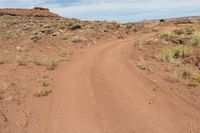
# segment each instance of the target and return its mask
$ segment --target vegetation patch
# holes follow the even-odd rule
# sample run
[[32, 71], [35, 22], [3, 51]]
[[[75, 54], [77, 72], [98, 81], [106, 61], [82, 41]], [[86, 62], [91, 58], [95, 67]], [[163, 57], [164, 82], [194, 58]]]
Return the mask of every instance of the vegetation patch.
[[190, 79], [192, 75], [193, 74], [189, 71], [184, 71], [182, 74], [182, 78], [186, 80], [186, 79]]
[[50, 57], [45, 57], [43, 61], [43, 65], [45, 65], [48, 70], [54, 70], [56, 66], [56, 63], [54, 59]]
[[9, 56], [5, 55], [1, 55], [0, 58], [0, 64], [4, 64], [12, 62], [12, 58]]
[[174, 71], [170, 73], [168, 77], [168, 81], [172, 83], [175, 83], [179, 81], [180, 79], [178, 73], [175, 71]]
[[41, 79], [39, 79], [39, 83], [40, 83], [42, 87], [46, 87], [49, 86], [49, 77], [47, 75], [43, 75]]
[[39, 90], [33, 94], [35, 97], [42, 97], [47, 96], [53, 91], [51, 90], [46, 89], [42, 89], [40, 90]]
[[32, 35], [30, 39], [34, 42], [38, 42], [41, 38], [42, 39], [41, 35]]
[[16, 63], [20, 66], [27, 66], [27, 62], [24, 57], [19, 56], [17, 57], [16, 58]]
[[137, 67], [141, 68], [139, 69], [147, 70], [149, 67], [149, 63], [146, 61], [142, 59], [137, 63]]
[[193, 75], [192, 76], [191, 80], [188, 84], [188, 86], [193, 87], [197, 87], [200, 83], [200, 74], [195, 74]]
[[1, 37], [1, 40], [8, 41], [6, 40], [19, 39], [20, 38], [20, 34], [19, 33], [11, 34], [12, 33], [7, 33]]
[[160, 53], [158, 56], [158, 60], [159, 59], [162, 61], [172, 62], [176, 59], [181, 58], [185, 58], [190, 56], [192, 52], [191, 48], [181, 45], [177, 46], [176, 46], [168, 48], [164, 48]]
[[200, 47], [200, 32], [194, 32], [192, 35], [190, 42], [191, 46], [196, 47]]
[[172, 39], [177, 37], [175, 33], [173, 32], [168, 32], [164, 34], [158, 36], [159, 39], [162, 39], [168, 41], [172, 40]]
[[83, 38], [81, 36], [77, 35], [71, 38], [71, 40], [72, 43], [79, 43], [83, 41]]

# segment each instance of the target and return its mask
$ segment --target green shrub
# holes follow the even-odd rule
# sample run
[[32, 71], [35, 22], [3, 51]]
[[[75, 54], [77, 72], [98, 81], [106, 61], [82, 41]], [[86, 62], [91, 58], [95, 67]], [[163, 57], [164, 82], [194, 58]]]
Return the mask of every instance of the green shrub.
[[200, 47], [200, 32], [194, 32], [192, 35], [190, 43], [193, 47]]
[[171, 62], [175, 60], [176, 59], [180, 58], [184, 58], [190, 56], [191, 52], [191, 49], [188, 47], [181, 45], [177, 46], [176, 46], [168, 48], [163, 49], [159, 55], [158, 56], [159, 59], [163, 61], [166, 61]]

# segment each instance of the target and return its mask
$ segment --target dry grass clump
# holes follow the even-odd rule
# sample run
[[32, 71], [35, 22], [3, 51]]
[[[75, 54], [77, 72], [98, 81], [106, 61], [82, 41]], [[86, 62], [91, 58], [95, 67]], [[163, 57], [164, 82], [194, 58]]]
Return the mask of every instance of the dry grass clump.
[[170, 73], [167, 80], [172, 83], [175, 83], [179, 81], [180, 79], [178, 73], [175, 71], [174, 71]]
[[178, 29], [180, 30], [175, 30], [171, 32], [166, 33], [158, 36], [158, 38], [167, 42], [171, 42], [175, 44], [178, 44], [187, 45], [190, 40], [191, 36], [192, 32], [193, 34], [192, 30], [184, 29]]
[[14, 33], [7, 33], [2, 36], [1, 35], [1, 40], [7, 41], [8, 40], [19, 39], [21, 35], [19, 35], [21, 34], [17, 32], [17, 33], [12, 34]]
[[20, 66], [27, 66], [28, 63], [27, 62], [24, 57], [21, 56], [17, 56], [16, 59], [16, 63]]
[[38, 89], [33, 95], [37, 97], [39, 97], [48, 96], [52, 91], [52, 90], [47, 88], [49, 85], [49, 79], [50, 81], [49, 76], [45, 75], [43, 75], [42, 78], [38, 79], [38, 81], [42, 88]]
[[183, 71], [182, 76], [182, 78], [186, 80], [186, 79], [190, 79], [192, 75], [192, 72], [190, 71]]
[[191, 38], [190, 42], [191, 46], [196, 47], [200, 47], [200, 32], [194, 32], [191, 37]]
[[176, 59], [180, 58], [184, 58], [190, 56], [192, 51], [191, 48], [181, 45], [177, 46], [176, 46], [168, 48], [164, 48], [160, 53], [158, 56], [158, 60], [159, 59], [162, 61], [166, 61], [171, 62], [175, 60]]
[[9, 56], [5, 55], [1, 55], [0, 58], [0, 64], [4, 64], [12, 62], [12, 58]]
[[40, 40], [41, 39], [41, 35], [32, 35], [30, 39], [34, 42], [36, 42]]
[[59, 55], [61, 59], [59, 60], [62, 61], [69, 61], [71, 56], [72, 56], [73, 53], [71, 51], [67, 51], [63, 50]]
[[193, 87], [197, 87], [200, 83], [200, 74], [193, 74], [191, 78], [191, 80], [188, 84], [188, 86]]
[[70, 30], [75, 30], [83, 28], [82, 27], [80, 24], [76, 23], [72, 24], [74, 23], [69, 23], [69, 25], [68, 25]]
[[164, 34], [158, 36], [159, 39], [163, 39], [167, 41], [169, 41], [176, 37], [176, 34], [173, 32], [168, 32]]
[[45, 57], [42, 64], [45, 65], [48, 70], [54, 70], [56, 66], [56, 63], [54, 59], [50, 57]]
[[47, 75], [43, 75], [41, 79], [39, 79], [39, 83], [40, 83], [42, 87], [46, 87], [49, 86], [49, 77]]
[[147, 24], [143, 26], [145, 27], [144, 28], [148, 31], [153, 32], [157, 32], [158, 30], [156, 27], [156, 26], [151, 25]]
[[33, 57], [32, 63], [39, 66], [42, 65], [42, 61], [35, 57], [34, 59]]
[[142, 59], [141, 58], [139, 62], [138, 60], [137, 67], [139, 67], [140, 69], [147, 70], [149, 67], [149, 63], [146, 61]]
[[78, 35], [75, 36], [71, 38], [71, 42], [76, 43], [82, 42], [83, 40], [83, 38]]
[[33, 94], [35, 97], [42, 97], [47, 96], [53, 91], [51, 90], [46, 89], [42, 89], [40, 90], [39, 90]]

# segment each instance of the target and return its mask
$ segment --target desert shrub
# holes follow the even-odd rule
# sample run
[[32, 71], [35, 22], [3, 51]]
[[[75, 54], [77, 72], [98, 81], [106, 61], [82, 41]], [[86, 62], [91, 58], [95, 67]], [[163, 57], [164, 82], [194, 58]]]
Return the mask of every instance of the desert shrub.
[[48, 70], [54, 70], [56, 66], [56, 63], [54, 59], [50, 57], [45, 57], [43, 61], [43, 65], [45, 65], [46, 66]]
[[176, 34], [173, 32], [169, 32], [158, 36], [158, 38], [168, 41], [169, 41], [176, 37]]
[[39, 83], [40, 83], [42, 87], [46, 87], [49, 86], [49, 77], [47, 75], [43, 75], [41, 79], [39, 79]]
[[59, 55], [61, 58], [61, 60], [69, 60], [73, 53], [70, 51], [62, 51]]
[[175, 44], [184, 44], [184, 45], [188, 44], [188, 43], [190, 39], [190, 35], [189, 31], [188, 31], [185, 29], [180, 29], [178, 30], [174, 30], [173, 32], [169, 32], [161, 35], [158, 35], [158, 38], [165, 41], [174, 43]]
[[200, 32], [194, 32], [192, 35], [190, 43], [193, 47], [200, 47]]
[[0, 58], [0, 64], [4, 64], [9, 63], [12, 61], [12, 58], [6, 55], [1, 55]]
[[44, 90], [39, 90], [33, 94], [35, 97], [39, 97], [48, 96], [52, 91], [53, 90], [42, 89]]
[[1, 40], [7, 41], [6, 40], [19, 39], [20, 38], [20, 34], [18, 32], [16, 33], [7, 33], [1, 37]]
[[82, 42], [83, 41], [82, 37], [81, 37], [78, 35], [75, 36], [71, 38], [71, 42], [76, 43]]
[[37, 58], [33, 58], [32, 63], [39, 66], [42, 65], [42, 61]]
[[81, 29], [83, 27], [79, 24], [75, 24], [77, 23], [73, 24], [69, 27], [70, 30], [74, 30]]
[[190, 71], [184, 71], [182, 74], [182, 78], [185, 79], [187, 79], [191, 78], [192, 74]]
[[26, 66], [27, 64], [27, 60], [26, 62], [25, 57], [17, 56], [16, 59], [16, 63], [20, 66]]
[[148, 62], [142, 59], [139, 59], [141, 60], [137, 62], [137, 67], [139, 67], [139, 68], [144, 70], [148, 69], [149, 65]]
[[73, 26], [73, 23], [71, 22], [67, 23], [65, 23], [65, 26], [69, 27]]
[[174, 71], [170, 73], [168, 77], [168, 81], [172, 83], [178, 82], [179, 80], [179, 76], [177, 72], [175, 71]]
[[151, 25], [147, 25], [149, 24], [145, 25], [144, 24], [144, 28], [149, 31], [151, 32], [152, 31], [153, 32], [157, 32], [158, 30], [155, 26]]
[[32, 35], [30, 39], [34, 42], [36, 42], [40, 40], [42, 38], [41, 35]]
[[191, 81], [188, 83], [188, 86], [193, 87], [195, 87], [199, 85], [200, 83], [200, 74], [196, 74], [192, 75]]
[[184, 58], [190, 56], [191, 52], [191, 49], [188, 47], [181, 45], [177, 46], [176, 46], [168, 48], [163, 49], [159, 55], [158, 54], [158, 58], [162, 61], [166, 61], [171, 62], [175, 59], [180, 58]]
[[5, 35], [1, 37], [1, 40], [9, 40], [13, 38], [13, 35], [10, 33], [9, 33], [5, 34]]

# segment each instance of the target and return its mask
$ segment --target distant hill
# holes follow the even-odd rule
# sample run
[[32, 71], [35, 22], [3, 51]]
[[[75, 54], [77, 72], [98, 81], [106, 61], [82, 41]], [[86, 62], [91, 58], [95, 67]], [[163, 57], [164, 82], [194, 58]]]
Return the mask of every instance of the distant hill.
[[25, 16], [32, 17], [30, 16], [37, 17], [62, 17], [54, 13], [50, 12], [48, 8], [36, 7], [32, 9], [20, 9], [8, 8], [0, 9], [0, 16], [6, 15], [15, 16]]

